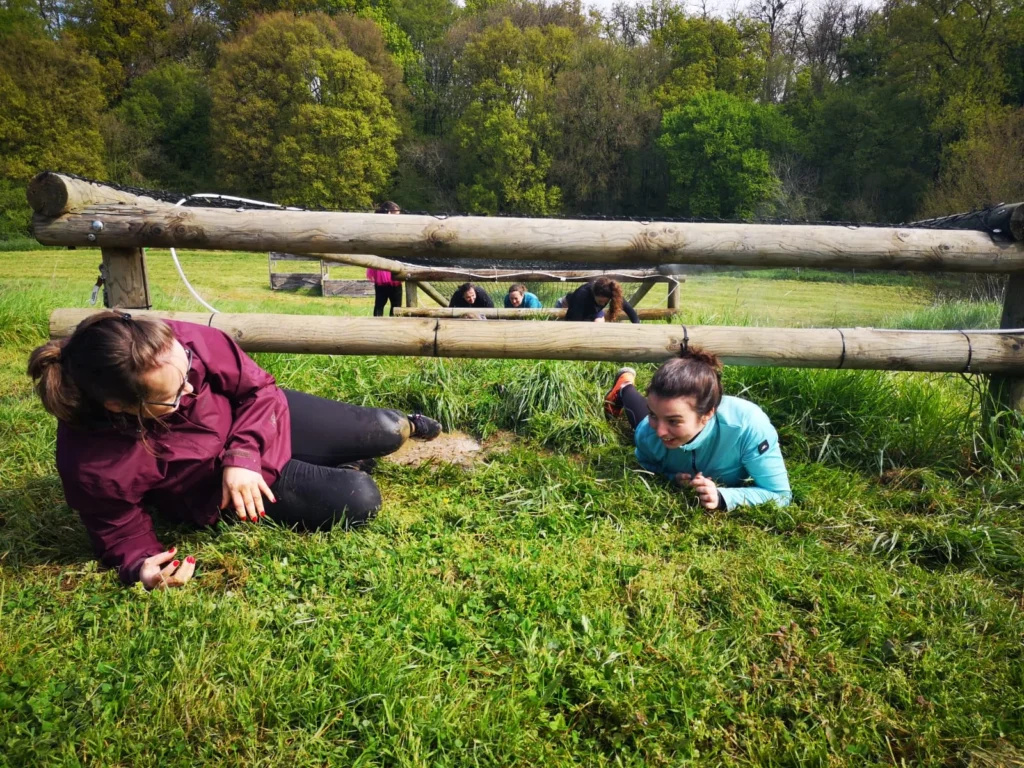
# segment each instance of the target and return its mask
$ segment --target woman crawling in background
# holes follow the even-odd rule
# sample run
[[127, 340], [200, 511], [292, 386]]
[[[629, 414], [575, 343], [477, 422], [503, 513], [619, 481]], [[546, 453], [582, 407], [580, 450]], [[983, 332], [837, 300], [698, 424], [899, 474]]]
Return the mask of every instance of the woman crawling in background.
[[528, 291], [524, 284], [515, 284], [510, 287], [504, 301], [504, 307], [509, 308], [538, 309], [542, 308], [542, 304], [536, 295]]
[[490, 296], [482, 288], [468, 282], [457, 287], [448, 305], [454, 308], [494, 308], [494, 304]]
[[372, 521], [381, 505], [380, 491], [368, 473], [375, 458], [395, 452], [409, 437], [430, 440], [440, 435], [441, 424], [422, 415], [355, 406], [281, 388], [222, 331], [190, 323], [141, 318], [107, 310], [84, 319], [69, 339], [46, 343], [33, 351], [27, 368], [45, 409], [57, 418], [56, 462], [67, 502], [79, 514], [102, 564], [117, 569], [124, 584], [141, 581], [147, 589], [181, 586], [193, 576], [195, 558], [175, 559], [175, 548], [164, 548], [154, 534], [149, 506], [171, 520], [205, 527], [219, 521], [222, 509], [230, 508], [239, 520], [256, 523], [265, 518], [298, 529], [325, 530], [339, 523], [350, 529]]
[[584, 284], [566, 297], [565, 305], [567, 310], [564, 320], [569, 321], [596, 322], [615, 322], [621, 312], [626, 314], [632, 323], [636, 324], [640, 321], [634, 309], [623, 297], [619, 283], [606, 277], [601, 277], [591, 282]]
[[664, 476], [679, 486], [692, 488], [703, 507], [709, 510], [730, 510], [738, 506], [774, 502], [785, 507], [791, 500], [791, 490], [776, 431], [767, 416], [757, 405], [744, 399], [722, 395], [721, 364], [716, 356], [692, 348], [685, 354], [662, 365], [650, 381], [646, 400], [635, 388], [635, 370], [628, 368], [621, 369], [612, 388], [605, 397], [605, 413], [614, 418], [624, 411], [634, 434], [637, 460], [645, 469]]

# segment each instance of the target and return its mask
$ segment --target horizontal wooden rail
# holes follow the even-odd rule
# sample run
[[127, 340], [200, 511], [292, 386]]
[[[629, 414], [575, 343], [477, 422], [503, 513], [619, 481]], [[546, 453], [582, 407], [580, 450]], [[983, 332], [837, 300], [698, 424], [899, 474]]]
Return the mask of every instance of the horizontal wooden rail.
[[278, 250], [299, 253], [375, 254], [379, 257], [441, 257], [453, 259], [517, 260], [612, 264], [627, 267], [669, 264], [708, 264], [753, 267], [812, 267], [997, 273], [1024, 271], [1024, 243], [995, 240], [985, 232], [918, 228], [571, 220], [486, 217], [381, 216], [377, 214], [204, 208], [179, 208], [138, 198], [134, 204], [121, 192], [113, 189], [106, 204], [92, 184], [87, 197], [75, 198], [62, 176], [50, 174], [47, 184], [67, 186], [67, 199], [60, 205], [28, 197], [37, 213], [33, 220], [35, 236], [42, 244], [72, 246], [185, 248], [256, 251]]
[[[269, 352], [352, 355], [407, 355], [462, 358], [497, 358], [661, 362], [677, 354], [685, 340], [717, 354], [728, 364], [820, 368], [840, 368], [945, 372], [1024, 373], [1024, 335], [1003, 335], [983, 332], [891, 331], [872, 329], [807, 329], [664, 325], [541, 323], [522, 321], [492, 323], [445, 319], [407, 318], [371, 318], [267, 314], [232, 314], [137, 312], [141, 316], [164, 317], [196, 322], [223, 330], [249, 352]], [[56, 309], [50, 316], [50, 336], [65, 337], [94, 309]]]
[[[517, 320], [532, 318], [555, 319], [564, 318], [566, 309], [550, 308], [522, 309], [501, 307], [497, 308], [436, 308], [402, 307], [394, 309], [394, 315], [401, 317], [456, 318], [469, 317], [483, 317], [488, 319]], [[666, 319], [679, 313], [674, 309], [635, 309], [641, 320]], [[619, 319], [628, 322], [628, 317], [623, 313]]]

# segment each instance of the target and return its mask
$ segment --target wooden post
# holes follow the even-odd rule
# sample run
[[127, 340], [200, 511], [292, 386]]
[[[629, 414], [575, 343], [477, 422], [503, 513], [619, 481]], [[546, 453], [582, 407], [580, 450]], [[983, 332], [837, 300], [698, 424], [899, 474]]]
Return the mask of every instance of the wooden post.
[[672, 310], [678, 310], [679, 306], [679, 294], [682, 280], [669, 284], [667, 299], [667, 307]]
[[[1024, 413], [1024, 378], [1005, 374], [995, 374], [990, 377], [989, 387], [990, 399], [989, 405], [990, 413], [1006, 410], [1010, 410]], [[1015, 273], [1010, 276], [1006, 289], [1000, 325], [1000, 329], [1024, 328], [1024, 273]], [[1017, 337], [1017, 343], [1024, 345], [1024, 335]]]
[[107, 273], [105, 287], [110, 306], [123, 309], [151, 309], [151, 303], [146, 270], [144, 250], [140, 248], [101, 248], [102, 257]]
[[405, 284], [405, 293], [406, 301], [405, 306], [409, 308], [414, 308], [419, 307], [418, 297], [417, 282], [409, 280]]

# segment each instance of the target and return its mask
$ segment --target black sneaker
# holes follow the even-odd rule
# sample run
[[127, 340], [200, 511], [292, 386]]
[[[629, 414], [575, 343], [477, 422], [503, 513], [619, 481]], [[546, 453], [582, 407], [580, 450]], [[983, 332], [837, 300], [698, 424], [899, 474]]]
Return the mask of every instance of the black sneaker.
[[441, 434], [442, 426], [439, 422], [422, 414], [417, 413], [408, 415], [408, 418], [413, 428], [412, 437], [419, 440], [429, 441], [435, 439]]

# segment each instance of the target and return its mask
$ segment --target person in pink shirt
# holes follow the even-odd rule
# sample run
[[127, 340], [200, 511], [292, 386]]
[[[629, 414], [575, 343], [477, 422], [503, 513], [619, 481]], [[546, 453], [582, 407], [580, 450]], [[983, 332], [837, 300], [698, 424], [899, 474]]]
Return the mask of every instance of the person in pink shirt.
[[195, 558], [176, 559], [176, 549], [164, 547], [153, 532], [151, 510], [170, 520], [206, 526], [216, 523], [225, 509], [242, 521], [257, 523], [264, 518], [301, 530], [325, 530], [339, 523], [350, 529], [371, 522], [381, 505], [381, 495], [369, 472], [375, 458], [395, 451], [410, 437], [430, 440], [439, 435], [441, 424], [420, 414], [355, 406], [283, 389], [222, 331], [197, 324], [140, 317], [109, 310], [87, 317], [69, 338], [46, 343], [32, 352], [27, 370], [45, 409], [57, 418], [56, 463], [68, 505], [79, 514], [102, 564], [117, 569], [124, 584], [141, 581], [147, 589], [182, 586], [194, 575]]
[[[391, 304], [389, 316], [394, 316], [394, 308], [402, 306], [402, 283], [394, 279], [393, 274], [387, 270], [367, 269], [366, 274], [367, 279], [373, 282], [375, 291], [375, 302], [373, 312], [374, 317], [383, 316], [384, 308], [390, 300]], [[391, 201], [386, 201], [379, 206], [375, 212], [381, 214], [401, 214], [401, 209], [397, 204]]]

